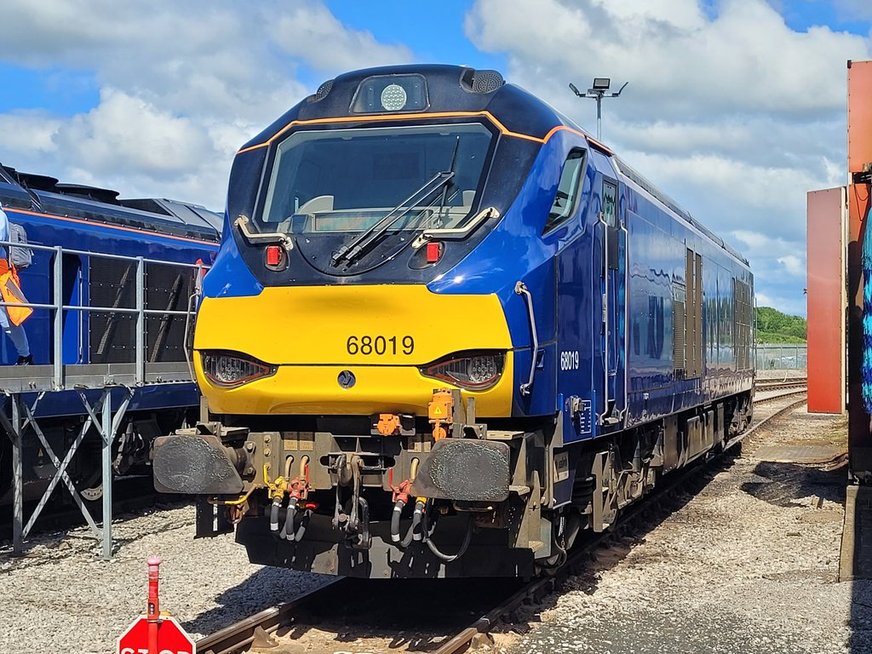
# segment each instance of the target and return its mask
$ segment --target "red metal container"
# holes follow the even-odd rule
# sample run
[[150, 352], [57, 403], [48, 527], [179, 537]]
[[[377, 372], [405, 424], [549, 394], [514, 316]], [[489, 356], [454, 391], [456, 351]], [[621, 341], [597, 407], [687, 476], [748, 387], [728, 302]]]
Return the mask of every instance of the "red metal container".
[[844, 315], [846, 300], [845, 269], [845, 192], [843, 187], [807, 193], [807, 290], [808, 342], [808, 412], [841, 414], [845, 409], [845, 355], [846, 349]]

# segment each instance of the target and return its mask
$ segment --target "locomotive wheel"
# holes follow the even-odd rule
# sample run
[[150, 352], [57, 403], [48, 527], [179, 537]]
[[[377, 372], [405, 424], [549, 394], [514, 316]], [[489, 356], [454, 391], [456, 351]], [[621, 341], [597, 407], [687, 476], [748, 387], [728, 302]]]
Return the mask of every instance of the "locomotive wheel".
[[[82, 499], [86, 504], [93, 503], [98, 503], [102, 498], [103, 491], [102, 480], [102, 470], [99, 458], [94, 456], [88, 457], [84, 468], [71, 472], [71, 478]], [[66, 497], [69, 498], [69, 493], [65, 493]]]
[[102, 500], [103, 492], [103, 487], [102, 482], [93, 486], [78, 489], [81, 496], [86, 502], [96, 502]]

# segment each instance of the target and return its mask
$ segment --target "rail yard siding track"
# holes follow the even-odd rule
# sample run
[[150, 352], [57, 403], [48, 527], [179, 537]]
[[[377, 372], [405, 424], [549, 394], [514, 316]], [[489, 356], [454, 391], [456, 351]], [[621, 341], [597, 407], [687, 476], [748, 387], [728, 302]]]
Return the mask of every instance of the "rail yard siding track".
[[268, 640], [269, 634], [291, 622], [294, 610], [312, 599], [316, 595], [321, 599], [326, 594], [349, 585], [352, 580], [348, 578], [337, 577], [330, 580], [321, 587], [311, 590], [280, 606], [269, 608], [198, 640], [196, 644], [197, 654], [230, 654], [253, 644], [257, 641]]
[[[502, 597], [496, 598], [485, 611], [476, 613], [477, 617], [447, 629], [444, 633], [421, 634], [432, 629], [424, 625], [439, 609], [453, 611], [457, 601], [447, 583], [451, 580], [406, 580], [407, 587], [428, 590], [414, 595], [435, 604], [433, 610], [418, 605], [415, 612], [420, 618], [417, 638], [428, 641], [427, 651], [437, 654], [454, 654], [465, 651], [475, 639], [489, 640], [489, 634], [493, 627], [525, 605], [553, 592], [570, 576], [579, 572], [588, 562], [593, 551], [626, 530], [634, 528], [634, 524], [652, 499], [666, 496], [700, 475], [701, 467], [695, 465], [665, 477], [650, 499], [635, 504], [625, 510], [615, 530], [601, 534], [590, 534], [579, 543], [565, 565], [552, 576], [541, 577], [511, 588], [511, 582], [501, 581], [510, 588]], [[234, 654], [254, 645], [262, 647], [275, 644], [271, 634], [289, 629], [300, 636], [295, 642], [298, 647], [304, 647], [308, 634], [327, 636], [323, 632], [304, 623], [307, 616], [314, 615], [313, 624], [323, 626], [324, 615], [312, 606], [318, 604], [336, 607], [352, 598], [381, 593], [385, 584], [372, 585], [366, 580], [339, 578], [277, 607], [270, 608], [218, 631], [197, 641], [197, 653], [202, 654]], [[726, 444], [728, 450], [773, 421], [806, 402], [801, 398], [756, 418], [745, 432]], [[757, 406], [769, 405], [774, 402], [805, 394], [805, 389], [793, 384], [780, 382], [776, 388], [766, 388], [777, 392], [755, 400]], [[412, 638], [404, 632], [393, 636], [383, 633], [365, 638], [387, 639], [396, 645]], [[362, 583], [368, 584], [366, 593], [354, 591], [352, 587]], [[384, 598], [383, 610], [388, 608], [387, 602], [396, 600], [396, 595]], [[352, 628], [343, 637], [344, 644], [354, 640], [351, 636]], [[376, 609], [372, 616], [377, 620], [386, 617]], [[377, 651], [367, 642], [363, 647], [367, 651]], [[336, 640], [337, 651], [347, 649]], [[381, 600], [369, 598], [377, 604]], [[500, 579], [488, 583], [501, 583]]]
[[807, 377], [802, 377], [800, 378], [789, 378], [781, 380], [758, 380], [755, 384], [755, 390], [758, 391], [774, 390], [776, 389], [806, 387], [807, 383]]

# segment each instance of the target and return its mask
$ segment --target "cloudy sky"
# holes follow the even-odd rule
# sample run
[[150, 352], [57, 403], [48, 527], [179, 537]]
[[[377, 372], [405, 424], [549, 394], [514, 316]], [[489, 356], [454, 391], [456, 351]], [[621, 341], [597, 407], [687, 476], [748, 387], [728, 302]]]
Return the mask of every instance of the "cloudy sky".
[[865, 0], [462, 0], [428, 4], [413, 0], [185, 0], [3, 0], [0, 56], [0, 162], [20, 170], [48, 174], [67, 181], [115, 188], [124, 197], [151, 195], [187, 200], [222, 210], [232, 155], [241, 144], [327, 79], [346, 70], [391, 63], [451, 63], [500, 69], [509, 81], [535, 92], [595, 134], [595, 103], [574, 97], [567, 83], [586, 89], [593, 76], [611, 76], [615, 85], [630, 82], [620, 98], [604, 102], [603, 139], [646, 176], [749, 257], [757, 277], [758, 303], [805, 314], [805, 195], [808, 190], [842, 185], [846, 177], [846, 61], [872, 59], [872, 2]]

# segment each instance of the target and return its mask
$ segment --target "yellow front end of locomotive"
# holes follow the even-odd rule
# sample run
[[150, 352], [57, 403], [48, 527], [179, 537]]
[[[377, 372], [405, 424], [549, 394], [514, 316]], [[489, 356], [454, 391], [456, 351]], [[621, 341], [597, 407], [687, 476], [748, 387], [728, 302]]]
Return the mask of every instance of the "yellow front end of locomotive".
[[[502, 374], [493, 385], [483, 390], [463, 389], [466, 395], [476, 398], [476, 414], [485, 417], [511, 416], [513, 381], [511, 339], [501, 303], [495, 295], [445, 295], [432, 293], [424, 285], [339, 285], [304, 287], [267, 287], [257, 296], [204, 299], [197, 317], [194, 364], [199, 384], [213, 413], [256, 415], [368, 415], [381, 412], [425, 414], [434, 389], [452, 386], [445, 381], [422, 374], [423, 367], [455, 353], [482, 351], [504, 352]], [[202, 354], [210, 352], [240, 353], [275, 367], [273, 373], [233, 387], [217, 384], [204, 373]]]

